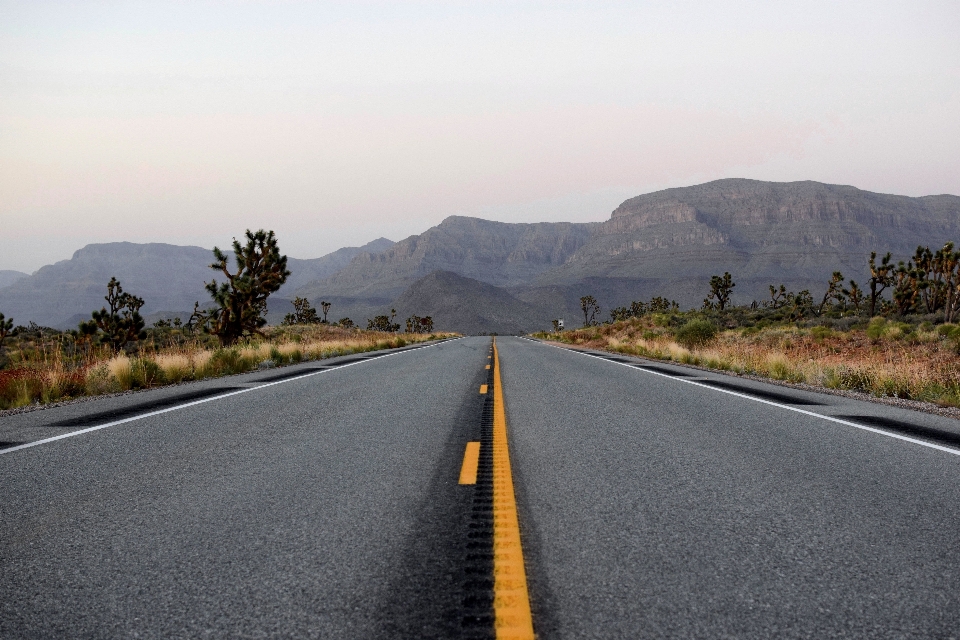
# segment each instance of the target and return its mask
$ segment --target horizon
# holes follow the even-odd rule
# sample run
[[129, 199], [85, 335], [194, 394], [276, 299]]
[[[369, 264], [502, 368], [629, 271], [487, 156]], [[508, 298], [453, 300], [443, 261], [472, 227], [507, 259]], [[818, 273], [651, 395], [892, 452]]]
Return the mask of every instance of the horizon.
[[5, 245], [0, 268], [32, 273], [88, 244], [121, 241], [214, 246], [250, 228], [273, 228], [286, 242], [288, 256], [319, 256], [381, 236], [406, 239], [455, 214], [504, 222], [601, 222], [623, 200], [647, 193], [732, 177], [783, 182], [811, 180], [881, 193], [915, 196], [960, 193], [960, 41], [960, 14], [951, 2], [789, 3], [771, 6], [734, 2], [656, 6], [490, 2], [345, 3], [265, 2], [27, 4], [1, 1], [5, 19], [0, 26], [0, 82], [0, 211]]
[[[634, 198], [670, 190], [701, 186], [716, 182], [742, 180], [775, 184], [815, 183], [835, 187], [848, 187], [861, 191], [883, 195], [917, 198], [939, 196], [947, 196], [960, 197], [960, 195], [948, 193], [933, 193], [916, 196], [906, 196], [902, 194], [877, 192], [859, 188], [855, 185], [826, 183], [814, 180], [768, 181], [733, 177], [731, 178], [722, 178], [705, 182], [678, 187], [670, 187], [638, 194], [624, 199], [618, 206]], [[31, 276], [41, 268], [48, 265], [71, 260], [78, 251], [90, 246], [128, 243], [140, 245], [153, 244], [161, 244], [170, 246], [191, 247], [212, 251], [213, 246], [228, 247], [233, 239], [232, 235], [230, 240], [215, 245], [205, 246], [197, 244], [185, 244], [147, 239], [139, 242], [128, 240], [107, 240], [88, 243], [74, 249], [65, 257], [42, 265], [31, 271], [25, 271], [18, 269], [0, 268], [0, 271], [17, 271]], [[386, 240], [395, 244], [411, 237], [417, 236], [438, 225], [431, 225], [425, 229], [396, 240], [381, 236], [352, 245], [345, 245], [316, 256], [304, 257], [285, 254], [288, 258], [300, 260], [312, 260], [324, 257], [341, 249], [359, 248], [378, 240]], [[568, 220], [546, 221], [534, 221], [514, 220], [506, 223], [511, 224], [534, 224], [538, 222], [576, 222], [580, 223], [601, 222], [604, 220], [590, 221], [572, 221]], [[473, 215], [452, 214], [443, 218], [438, 224], [452, 217], [463, 217], [495, 222], [505, 222]]]

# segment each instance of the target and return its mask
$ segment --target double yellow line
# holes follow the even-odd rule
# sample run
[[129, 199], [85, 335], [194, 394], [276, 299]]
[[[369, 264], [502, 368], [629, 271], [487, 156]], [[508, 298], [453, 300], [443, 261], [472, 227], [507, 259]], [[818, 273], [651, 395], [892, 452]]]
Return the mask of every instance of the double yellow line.
[[[508, 447], [506, 417], [497, 345], [494, 337], [493, 350], [493, 436], [492, 440], [493, 476], [493, 516], [494, 594], [495, 631], [498, 640], [534, 640], [534, 635], [516, 503]], [[467, 442], [458, 484], [476, 485], [481, 442]], [[488, 385], [480, 385], [480, 394], [488, 394]]]
[[519, 523], [508, 448], [505, 408], [497, 346], [494, 337], [494, 405], [493, 448], [494, 591], [495, 631], [497, 640], [534, 640], [534, 635], [531, 610], [520, 536]]

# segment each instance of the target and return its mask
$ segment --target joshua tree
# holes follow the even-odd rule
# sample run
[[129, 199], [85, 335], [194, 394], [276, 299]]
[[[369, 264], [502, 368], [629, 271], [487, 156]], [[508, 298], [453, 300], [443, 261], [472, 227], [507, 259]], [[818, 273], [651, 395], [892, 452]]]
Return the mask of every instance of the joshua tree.
[[778, 309], [786, 304], [793, 294], [788, 292], [787, 291], [785, 285], [781, 284], [778, 289], [769, 284], [769, 288], [771, 300], [769, 302], [765, 302], [764, 305], [772, 309]]
[[399, 331], [400, 327], [399, 325], [392, 322], [392, 316], [383, 315], [379, 315], [367, 320], [368, 324], [367, 329], [372, 330], [386, 332], [395, 332]]
[[431, 316], [421, 317], [414, 315], [406, 319], [406, 331], [409, 333], [433, 333], [433, 321]]
[[716, 300], [716, 306], [719, 311], [723, 311], [727, 305], [733, 288], [736, 286], [729, 272], [725, 272], [723, 276], [712, 276], [709, 283], [711, 290], [705, 303], [709, 300]]
[[348, 317], [343, 317], [336, 323], [343, 328], [348, 328], [346, 329], [352, 328], [355, 326], [354, 322]]
[[893, 273], [893, 299], [898, 315], [905, 315], [915, 310], [920, 298], [921, 291], [926, 285], [923, 273], [910, 260], [906, 263], [900, 261]]
[[228, 268], [228, 257], [217, 246], [213, 250], [216, 261], [209, 267], [223, 273], [227, 280], [219, 284], [215, 279], [205, 285], [215, 304], [215, 308], [200, 313], [195, 305], [194, 317], [218, 337], [223, 345], [231, 345], [245, 335], [262, 334], [261, 328], [266, 324], [265, 314], [267, 298], [283, 285], [290, 273], [287, 267], [287, 257], [280, 254], [274, 232], [261, 230], [254, 233], [247, 229], [246, 234], [247, 243], [243, 246], [234, 238], [233, 245], [237, 270], [232, 273]]
[[321, 301], [321, 305], [323, 316], [322, 324], [327, 324], [327, 315], [332, 305], [332, 303], [325, 301]]
[[2, 346], [4, 340], [9, 333], [13, 327], [13, 318], [5, 319], [4, 314], [0, 313], [0, 346]]
[[614, 308], [610, 311], [611, 321], [615, 322], [632, 318], [640, 318], [648, 312], [665, 311], [670, 309], [671, 305], [676, 306], [676, 303], [663, 298], [658, 297], [651, 300], [649, 308], [647, 304], [641, 301], [632, 301], [629, 307], [623, 306]]
[[871, 276], [868, 282], [870, 290], [870, 305], [869, 309], [870, 317], [876, 316], [878, 299], [880, 301], [882, 293], [892, 282], [892, 278], [891, 273], [895, 266], [890, 263], [892, 254], [888, 252], [882, 259], [880, 265], [876, 265], [876, 252], [871, 252], [869, 261], [869, 265]]
[[796, 320], [803, 319], [807, 314], [812, 312], [814, 302], [809, 290], [803, 290], [798, 293], [791, 296], [790, 303], [791, 307], [789, 312], [790, 318]]
[[842, 293], [850, 302], [854, 307], [858, 314], [861, 309], [861, 305], [864, 300], [864, 292], [855, 281], [851, 279], [849, 282], [849, 288], [842, 289]]
[[81, 322], [79, 330], [81, 335], [91, 335], [96, 333], [96, 329], [103, 331], [105, 340], [109, 343], [114, 350], [118, 350], [129, 342], [145, 337], [144, 327], [145, 323], [139, 312], [144, 304], [144, 300], [128, 293], [124, 292], [120, 282], [113, 276], [107, 286], [108, 292], [105, 299], [110, 307], [92, 312], [92, 320], [88, 322]]
[[918, 247], [914, 260], [918, 270], [924, 273], [921, 291], [922, 301], [928, 313], [935, 313], [942, 309], [944, 310], [945, 322], [950, 322], [957, 308], [958, 276], [957, 272], [960, 267], [960, 252], [953, 251], [954, 243], [948, 242], [939, 250], [933, 253], [928, 247]]
[[652, 298], [648, 306], [649, 313], [664, 313], [672, 309], [677, 310], [679, 307], [678, 302], [669, 300], [664, 297], [657, 296], [657, 297]]
[[844, 278], [840, 271], [834, 271], [830, 280], [826, 291], [817, 311], [817, 315], [822, 315], [824, 309], [829, 302], [834, 299], [839, 305], [843, 300], [843, 292], [842, 285]]
[[953, 251], [954, 243], [948, 242], [936, 255], [936, 262], [938, 270], [941, 274], [944, 294], [944, 322], [953, 322], [960, 310], [960, 250]]
[[592, 295], [580, 297], [581, 308], [584, 314], [584, 327], [595, 325], [595, 317], [601, 310], [599, 305], [596, 300]]
[[285, 315], [283, 323], [287, 325], [316, 323], [320, 322], [316, 309], [309, 305], [309, 301], [305, 298], [295, 297], [292, 303], [294, 307], [294, 313]]

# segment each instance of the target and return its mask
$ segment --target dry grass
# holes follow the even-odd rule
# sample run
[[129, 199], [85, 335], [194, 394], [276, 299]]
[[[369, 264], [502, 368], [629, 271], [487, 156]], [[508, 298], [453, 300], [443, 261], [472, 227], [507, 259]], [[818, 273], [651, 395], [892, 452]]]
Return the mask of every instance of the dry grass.
[[71, 360], [55, 349], [47, 349], [0, 371], [0, 409], [14, 408], [36, 403], [48, 403], [85, 395], [95, 395], [140, 388], [146, 388], [250, 371], [265, 365], [280, 365], [389, 348], [456, 335], [448, 333], [397, 335], [319, 325], [267, 328], [265, 338], [258, 337], [229, 348], [210, 348], [201, 340], [171, 348], [117, 355], [95, 350], [81, 361]]
[[617, 352], [767, 377], [784, 381], [865, 392], [878, 396], [906, 398], [931, 402], [944, 406], [960, 406], [960, 334], [960, 329], [919, 330], [902, 324], [874, 321], [868, 328], [843, 332], [817, 327], [811, 329], [785, 326], [762, 329], [739, 329], [724, 331], [703, 347], [691, 349], [680, 346], [673, 338], [674, 331], [658, 324], [655, 318], [646, 317], [594, 328], [541, 335], [547, 339]]

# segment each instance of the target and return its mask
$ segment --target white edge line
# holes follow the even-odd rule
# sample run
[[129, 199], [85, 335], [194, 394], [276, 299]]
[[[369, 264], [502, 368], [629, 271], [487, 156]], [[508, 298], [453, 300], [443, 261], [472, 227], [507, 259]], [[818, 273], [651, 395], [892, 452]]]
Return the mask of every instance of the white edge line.
[[688, 380], [646, 369], [642, 369], [629, 364], [613, 361], [600, 356], [550, 344], [528, 338], [523, 338], [533, 342], [543, 345], [590, 357], [621, 366], [666, 378], [675, 381], [689, 384], [714, 391], [789, 410], [794, 412], [853, 427], [870, 432], [937, 450], [960, 456], [960, 450], [935, 444], [921, 440], [829, 416], [766, 400], [749, 395], [714, 387], [694, 381]]
[[115, 421], [19, 445], [5, 449], [0, 449], [0, 456], [25, 449], [123, 424], [150, 417], [226, 398], [309, 377], [386, 357], [393, 356], [419, 349], [430, 348], [446, 342], [451, 342], [463, 338], [454, 338], [440, 341], [434, 344], [368, 357], [362, 360], [330, 368], [312, 372], [282, 380], [262, 384], [257, 386], [226, 393], [151, 412], [146, 413]]

